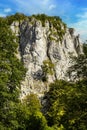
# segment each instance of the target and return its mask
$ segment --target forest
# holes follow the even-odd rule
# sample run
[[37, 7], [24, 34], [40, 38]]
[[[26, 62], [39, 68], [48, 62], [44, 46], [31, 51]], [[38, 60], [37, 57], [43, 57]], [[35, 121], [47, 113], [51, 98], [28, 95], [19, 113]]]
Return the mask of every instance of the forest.
[[47, 101], [46, 112], [43, 112], [44, 107], [36, 95], [32, 93], [24, 98], [22, 102], [20, 101], [19, 96], [21, 92], [21, 82], [24, 78], [27, 70], [24, 66], [22, 61], [21, 61], [16, 57], [19, 39], [13, 34], [10, 28], [10, 25], [14, 19], [18, 19], [19, 18], [21, 20], [27, 17], [21, 14], [15, 14], [17, 15], [7, 17], [5, 18], [0, 18], [0, 130], [87, 130], [87, 45], [86, 41], [83, 45], [83, 48], [84, 54], [80, 55], [76, 58], [77, 57], [73, 57], [73, 60], [75, 60], [75, 64], [70, 67], [68, 72], [66, 72], [71, 74], [71, 73], [76, 70], [77, 70], [77, 75], [76, 75], [79, 79], [78, 81], [74, 82], [70, 82], [62, 80], [57, 80], [49, 85], [49, 92], [45, 93], [44, 99], [46, 98]]

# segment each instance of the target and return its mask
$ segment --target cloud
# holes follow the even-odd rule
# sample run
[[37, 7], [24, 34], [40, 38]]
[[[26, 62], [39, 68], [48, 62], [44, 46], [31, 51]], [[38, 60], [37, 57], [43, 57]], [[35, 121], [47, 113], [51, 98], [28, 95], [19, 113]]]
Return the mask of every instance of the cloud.
[[5, 11], [3, 12], [8, 13], [12, 11], [11, 8], [7, 8], [3, 10]]
[[78, 20], [77, 22], [71, 24], [70, 26], [74, 27], [76, 29], [76, 33], [77, 33], [81, 35], [81, 39], [84, 41], [87, 40], [87, 12], [86, 11], [82, 12], [84, 13], [78, 14], [76, 16]]
[[43, 0], [42, 3], [44, 5], [48, 4], [50, 0]]
[[53, 13], [53, 8], [55, 8], [55, 1], [57, 0], [36, 0], [38, 1], [32, 0], [33, 1], [25, 0], [15, 0], [15, 1], [17, 8], [16, 7], [18, 13], [19, 12], [23, 12], [28, 15], [36, 14], [40, 13], [44, 13], [50, 15]]
[[[65, 14], [64, 13], [70, 12], [70, 11], [72, 7], [71, 1], [70, 3], [69, 0], [63, 0], [65, 1], [57, 0], [36, 0], [38, 1], [32, 0], [14, 0], [16, 1], [9, 0], [9, 3], [11, 3], [12, 12], [23, 12], [24, 14], [31, 15], [33, 14], [44, 13], [48, 15], [57, 15], [61, 16]], [[11, 12], [10, 11], [9, 8], [7, 11]], [[7, 7], [8, 9], [8, 4]], [[10, 7], [10, 4], [9, 5]]]
[[87, 8], [83, 8], [80, 10], [87, 11]]
[[87, 12], [82, 13], [84, 14], [77, 14], [76, 16], [81, 19], [87, 19]]
[[6, 14], [4, 13], [0, 13], [0, 17], [6, 17]]
[[49, 10], [51, 10], [57, 7], [55, 6], [57, 5], [52, 4], [49, 6]]
[[76, 30], [76, 34], [77, 33], [81, 35], [81, 39], [84, 41], [85, 40], [87, 40], [87, 25], [86, 27], [87, 23], [87, 20], [80, 20], [82, 21], [78, 21], [77, 23], [72, 24], [74, 28], [75, 26]]
[[25, 0], [15, 0], [15, 1], [17, 8], [16, 7], [17, 11], [17, 12], [21, 12], [21, 11], [28, 15], [30, 15], [40, 13], [44, 13], [48, 15], [57, 15], [63, 17], [61, 16], [66, 15], [67, 17], [67, 13], [70, 13], [71, 9], [72, 11], [73, 6], [69, 0], [62, 1], [60, 0], [59, 1], [55, 0], [36, 0], [38, 1], [32, 0], [33, 1]]
[[3, 8], [5, 9], [0, 9], [0, 17], [6, 17], [8, 13], [10, 13], [12, 11], [11, 8]]

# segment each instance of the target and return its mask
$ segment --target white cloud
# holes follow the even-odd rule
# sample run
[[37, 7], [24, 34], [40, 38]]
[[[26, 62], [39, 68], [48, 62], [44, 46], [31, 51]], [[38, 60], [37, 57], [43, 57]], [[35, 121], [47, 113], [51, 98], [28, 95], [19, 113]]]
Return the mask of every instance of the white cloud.
[[0, 17], [6, 17], [8, 15], [6, 14], [12, 11], [10, 8], [5, 8], [4, 10], [0, 10]]
[[50, 0], [43, 0], [42, 3], [44, 5], [48, 4]]
[[6, 17], [6, 14], [4, 13], [0, 13], [0, 17]]
[[82, 13], [84, 14], [77, 14], [76, 16], [81, 19], [87, 19], [87, 12]]
[[83, 8], [80, 10], [87, 11], [87, 8]]
[[76, 28], [76, 32], [80, 34], [82, 39], [82, 40], [86, 40], [87, 38], [87, 20], [83, 20], [79, 21], [76, 23], [72, 25]]
[[17, 6], [17, 12], [24, 12], [24, 13], [29, 15], [30, 13], [30, 15], [33, 14], [44, 13], [50, 15], [53, 13], [53, 10], [51, 9], [55, 8], [55, 0], [36, 0], [38, 1], [33, 0], [29, 1], [30, 0], [15, 0], [15, 2]]
[[16, 12], [22, 12], [28, 15], [36, 14], [40, 13], [44, 13], [48, 15], [57, 15], [63, 17], [63, 15], [66, 15], [67, 17], [67, 13], [69, 15], [71, 10], [74, 8], [70, 1], [68, 0], [63, 0], [65, 1], [57, 0], [59, 1], [55, 0], [36, 0], [38, 1], [33, 0], [29, 1], [31, 0], [16, 0], [14, 1], [17, 7], [16, 8]]
[[7, 8], [3, 10], [5, 11], [3, 12], [8, 13], [12, 11], [11, 8]]
[[51, 10], [57, 7], [55, 6], [57, 5], [52, 4], [49, 6], [49, 10]]
[[85, 12], [81, 14], [77, 14], [76, 17], [77, 15], [78, 21], [76, 23], [72, 23], [70, 26], [74, 27], [76, 29], [76, 33], [80, 34], [81, 38], [83, 41], [87, 40], [87, 11], [85, 11]]

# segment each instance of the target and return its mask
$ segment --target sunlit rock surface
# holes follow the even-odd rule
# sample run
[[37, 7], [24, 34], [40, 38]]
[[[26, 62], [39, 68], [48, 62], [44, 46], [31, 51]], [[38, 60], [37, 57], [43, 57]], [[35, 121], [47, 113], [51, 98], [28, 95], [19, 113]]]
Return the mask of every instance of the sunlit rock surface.
[[[58, 32], [59, 31], [48, 21], [45, 22], [45, 26], [43, 28], [41, 21], [40, 21], [33, 18], [32, 19], [31, 21], [27, 20], [22, 21], [20, 25], [17, 21], [12, 24], [11, 27], [12, 31], [19, 37], [19, 48], [20, 56], [23, 61], [25, 66], [27, 69], [25, 80], [22, 82], [21, 89], [21, 93], [20, 97], [22, 98], [28, 94], [33, 93], [37, 94], [39, 97], [43, 96], [44, 92], [48, 91], [49, 90], [48, 85], [52, 82], [57, 79], [61, 79], [70, 80], [69, 76], [67, 75], [66, 74], [66, 73], [68, 69], [72, 64], [72, 59], [69, 57], [74, 56], [78, 57], [77, 56], [82, 53], [82, 45], [79, 38], [79, 35], [77, 36], [74, 35], [74, 29], [72, 28], [68, 28], [66, 27], [64, 35], [62, 36], [62, 40], [59, 40], [59, 35], [55, 32]], [[52, 73], [44, 72], [44, 69], [42, 68], [49, 67]], [[61, 24], [61, 30], [59, 30], [60, 31], [64, 30], [64, 27], [62, 23]], [[52, 67], [50, 67], [50, 65], [51, 63]], [[45, 65], [44, 63], [45, 61]], [[45, 77], [45, 81], [44, 79]]]

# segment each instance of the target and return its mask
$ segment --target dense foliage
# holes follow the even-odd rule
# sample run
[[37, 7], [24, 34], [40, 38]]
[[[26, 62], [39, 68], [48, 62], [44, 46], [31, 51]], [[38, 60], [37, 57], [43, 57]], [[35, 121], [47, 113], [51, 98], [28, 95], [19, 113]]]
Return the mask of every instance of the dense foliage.
[[54, 126], [58, 129], [59, 128], [62, 130], [87, 130], [87, 125], [86, 121], [87, 113], [87, 80], [83, 80], [76, 83], [71, 83], [63, 81], [55, 81], [55, 83], [51, 84], [50, 87], [50, 91], [48, 93], [48, 101], [49, 105], [46, 117], [47, 117], [48, 123], [50, 126]]
[[9, 25], [10, 25], [14, 22], [12, 21], [17, 21], [21, 22], [21, 21], [26, 19], [28, 17], [21, 13], [16, 13], [15, 15], [7, 16], [6, 19]]
[[[12, 33], [10, 29], [10, 28], [7, 23], [8, 23], [6, 19], [4, 18], [0, 18], [0, 123], [1, 121], [0, 126], [2, 129], [7, 129], [8, 126], [14, 124], [15, 121], [16, 123], [15, 116], [15, 111], [13, 112], [14, 106], [15, 108], [15, 103], [19, 102], [18, 101], [19, 94], [20, 88], [20, 83], [23, 78], [25, 74], [25, 70], [23, 66], [23, 63], [20, 62], [19, 59], [18, 60], [16, 56], [18, 44], [15, 42], [17, 41], [15, 36]], [[14, 114], [12, 116], [11, 113], [13, 113]], [[7, 128], [2, 127], [3, 126], [4, 126]]]

